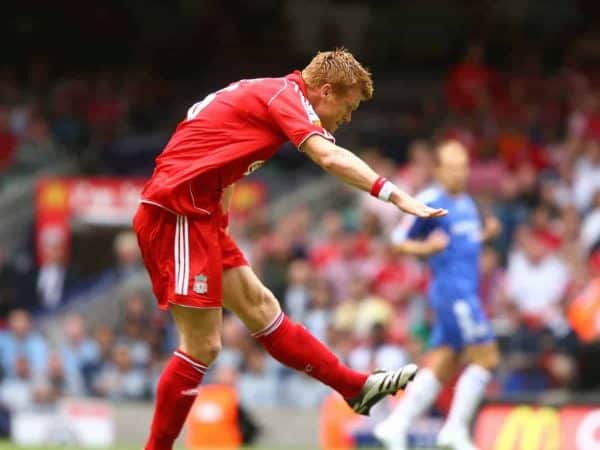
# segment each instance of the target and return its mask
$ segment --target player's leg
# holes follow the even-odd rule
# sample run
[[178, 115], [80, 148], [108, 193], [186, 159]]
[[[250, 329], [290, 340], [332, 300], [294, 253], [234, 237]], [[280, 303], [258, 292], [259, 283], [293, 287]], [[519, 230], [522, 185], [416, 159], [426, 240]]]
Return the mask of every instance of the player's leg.
[[470, 427], [476, 411], [485, 394], [486, 389], [500, 360], [499, 351], [495, 341], [467, 346], [464, 351], [464, 355], [469, 363], [462, 373], [457, 382], [451, 406], [441, 437], [445, 434], [449, 435], [468, 436]]
[[283, 364], [303, 372], [335, 389], [360, 413], [368, 414], [370, 407], [384, 396], [403, 388], [414, 375], [417, 367], [410, 365], [397, 371], [369, 375], [354, 371], [346, 366], [323, 344], [308, 332], [304, 327], [289, 320], [282, 311], [276, 298], [262, 283], [248, 265], [226, 269], [223, 275], [223, 296], [225, 306], [236, 314], [269, 353], [273, 357]]
[[[456, 371], [458, 366], [457, 355], [454, 349], [446, 344], [432, 349], [425, 358], [425, 367], [419, 370], [414, 380], [410, 385], [388, 418], [375, 427], [375, 435], [389, 450], [406, 450], [408, 431], [411, 424], [431, 407], [437, 398], [442, 387], [453, 375]], [[441, 342], [443, 328], [438, 324], [434, 330], [434, 341]]]
[[241, 319], [252, 334], [274, 358], [286, 365], [320, 380], [337, 390], [346, 398], [357, 396], [368, 376], [348, 369], [339, 362], [338, 358], [316, 339], [301, 325], [292, 323], [281, 310], [279, 303], [269, 289], [264, 286], [249, 266], [243, 266], [225, 271], [223, 276], [224, 296], [224, 305]]
[[222, 318], [222, 310], [218, 308], [192, 308], [173, 304], [168, 308], [174, 319], [179, 336], [179, 347], [171, 357], [162, 372], [157, 386], [155, 408], [150, 434], [145, 450], [170, 450], [181, 430], [190, 409], [196, 397], [197, 389], [208, 367], [218, 355], [221, 345], [220, 333]]
[[457, 449], [473, 450], [477, 449], [470, 439], [470, 426], [477, 408], [483, 398], [493, 372], [499, 363], [499, 353], [490, 325], [481, 308], [477, 298], [454, 302], [454, 314], [463, 345], [463, 354], [469, 363], [458, 379], [448, 417], [438, 437], [438, 444]]
[[180, 346], [171, 357], [163, 370], [157, 386], [155, 410], [146, 450], [170, 450], [181, 429], [196, 395], [196, 391], [209, 365], [215, 358], [220, 348], [221, 310], [221, 284], [222, 273], [220, 265], [207, 264], [220, 258], [220, 250], [217, 241], [217, 227], [209, 219], [193, 220], [183, 216], [177, 216], [157, 206], [141, 204], [134, 219], [134, 225], [143, 259], [151, 279], [154, 292], [161, 308], [170, 310], [179, 334]]

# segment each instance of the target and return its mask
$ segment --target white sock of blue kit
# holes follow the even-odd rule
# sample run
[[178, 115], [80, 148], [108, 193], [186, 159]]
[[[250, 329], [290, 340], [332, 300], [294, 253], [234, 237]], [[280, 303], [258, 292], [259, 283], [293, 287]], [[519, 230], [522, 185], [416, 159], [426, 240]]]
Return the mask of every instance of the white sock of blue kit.
[[432, 371], [428, 368], [424, 368], [419, 370], [413, 382], [409, 384], [405, 393], [391, 415], [389, 420], [393, 421], [398, 427], [403, 427], [407, 428], [412, 422], [432, 406], [438, 395], [442, 387], [439, 381]]
[[457, 428], [463, 430], [468, 430], [468, 429], [477, 407], [483, 398], [488, 384], [492, 377], [491, 372], [481, 366], [474, 364], [470, 364], [463, 372], [457, 382], [450, 410], [445, 427]]

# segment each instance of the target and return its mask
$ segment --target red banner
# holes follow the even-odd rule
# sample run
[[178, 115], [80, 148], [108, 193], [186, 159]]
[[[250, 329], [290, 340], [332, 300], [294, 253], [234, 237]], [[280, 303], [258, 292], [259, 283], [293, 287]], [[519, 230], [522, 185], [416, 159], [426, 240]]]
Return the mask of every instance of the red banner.
[[114, 225], [130, 225], [140, 199], [140, 193], [144, 184], [144, 180], [130, 179], [98, 178], [77, 178], [69, 180], [69, 206], [71, 217], [80, 221], [88, 223]]
[[130, 225], [139, 201], [140, 192], [145, 181], [138, 179], [98, 178], [52, 178], [39, 180], [36, 195], [36, 243], [38, 265], [57, 257], [57, 251], [61, 258], [68, 258], [71, 236], [71, 224], [73, 220], [93, 224], [123, 226]]
[[36, 250], [38, 266], [54, 258], [50, 253], [55, 249], [61, 253], [61, 258], [67, 258], [70, 247], [70, 227], [69, 220], [70, 216], [69, 205], [69, 186], [67, 181], [63, 179], [48, 179], [39, 181], [36, 192]]
[[[81, 178], [53, 178], [43, 179], [38, 182], [36, 197], [36, 245], [39, 264], [52, 259], [59, 250], [66, 259], [69, 252], [71, 236], [71, 224], [75, 222], [99, 225], [130, 226], [134, 214], [138, 205], [141, 191], [145, 180], [133, 178], [83, 177]], [[234, 217], [245, 218], [251, 210], [264, 206], [266, 199], [266, 187], [262, 182], [253, 180], [237, 182], [231, 205], [231, 211]]]
[[475, 427], [475, 437], [476, 443], [481, 449], [496, 450], [600, 450], [600, 406], [565, 406], [561, 408], [541, 407], [535, 407], [527, 405], [487, 405], [479, 413]]

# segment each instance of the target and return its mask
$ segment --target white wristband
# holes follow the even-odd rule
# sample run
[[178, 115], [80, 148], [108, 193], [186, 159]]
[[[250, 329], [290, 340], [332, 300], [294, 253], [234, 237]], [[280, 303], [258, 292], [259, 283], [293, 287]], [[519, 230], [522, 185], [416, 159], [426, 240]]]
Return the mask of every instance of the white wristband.
[[378, 195], [378, 198], [384, 201], [389, 201], [392, 193], [396, 190], [396, 186], [391, 182], [390, 181], [386, 181], [382, 187]]

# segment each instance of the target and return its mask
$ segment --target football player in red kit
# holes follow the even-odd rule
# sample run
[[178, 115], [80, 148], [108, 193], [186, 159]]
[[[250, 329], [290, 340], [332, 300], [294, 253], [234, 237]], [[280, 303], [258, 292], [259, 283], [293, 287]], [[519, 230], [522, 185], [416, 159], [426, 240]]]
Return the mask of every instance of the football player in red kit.
[[156, 161], [154, 173], [143, 190], [141, 203], [134, 219], [134, 227], [160, 308], [170, 310], [179, 333], [180, 345], [165, 367], [157, 387], [155, 411], [146, 450], [169, 450], [179, 434], [204, 374], [219, 352], [221, 343], [222, 306], [235, 313], [268, 353], [283, 364], [305, 373], [337, 390], [357, 413], [366, 414], [380, 399], [401, 389], [414, 377], [417, 368], [413, 363], [393, 371], [377, 371], [371, 374], [357, 372], [343, 365], [335, 355], [302, 326], [288, 320], [271, 291], [262, 284], [227, 231], [228, 210], [234, 183], [258, 168], [273, 155], [284, 142], [290, 141], [317, 164], [344, 182], [394, 204], [401, 210], [420, 217], [435, 217], [445, 214], [445, 210], [430, 208], [398, 189], [351, 152], [336, 145], [332, 133], [343, 123], [348, 122], [361, 101], [371, 99], [373, 89], [370, 73], [346, 50], [318, 53], [306, 68], [283, 77], [242, 80], [210, 95], [193, 105]]

